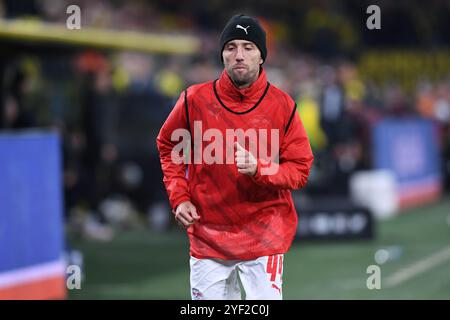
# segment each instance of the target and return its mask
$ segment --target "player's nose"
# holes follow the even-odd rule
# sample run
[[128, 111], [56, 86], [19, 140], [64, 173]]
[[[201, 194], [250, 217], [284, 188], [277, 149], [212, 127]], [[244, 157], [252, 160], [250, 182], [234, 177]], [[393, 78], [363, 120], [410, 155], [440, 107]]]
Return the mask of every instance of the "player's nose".
[[242, 48], [238, 47], [237, 46], [236, 55], [236, 60], [239, 61], [243, 61], [244, 59], [244, 52]]

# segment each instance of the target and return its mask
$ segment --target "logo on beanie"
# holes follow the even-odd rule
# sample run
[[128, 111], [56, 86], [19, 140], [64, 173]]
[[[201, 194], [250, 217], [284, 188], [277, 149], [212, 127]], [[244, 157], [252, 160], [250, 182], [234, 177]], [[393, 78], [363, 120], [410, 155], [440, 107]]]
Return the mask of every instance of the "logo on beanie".
[[244, 28], [243, 26], [242, 26], [238, 24], [237, 26], [236, 24], [236, 28], [239, 29], [240, 29], [244, 30], [247, 35], [248, 35], [247, 29], [251, 26], [248, 26]]

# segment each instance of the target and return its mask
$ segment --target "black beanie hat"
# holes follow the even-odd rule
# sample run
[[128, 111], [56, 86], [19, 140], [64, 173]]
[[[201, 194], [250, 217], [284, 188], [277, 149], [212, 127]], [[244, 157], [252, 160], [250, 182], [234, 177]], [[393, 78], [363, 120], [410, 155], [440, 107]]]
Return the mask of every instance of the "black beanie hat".
[[222, 32], [220, 39], [220, 44], [221, 52], [220, 50], [221, 59], [222, 61], [222, 54], [225, 44], [230, 41], [237, 39], [250, 41], [254, 43], [258, 48], [260, 50], [263, 61], [265, 61], [267, 55], [266, 40], [266, 33], [257, 20], [251, 17], [242, 14], [238, 14], [233, 16], [228, 22]]

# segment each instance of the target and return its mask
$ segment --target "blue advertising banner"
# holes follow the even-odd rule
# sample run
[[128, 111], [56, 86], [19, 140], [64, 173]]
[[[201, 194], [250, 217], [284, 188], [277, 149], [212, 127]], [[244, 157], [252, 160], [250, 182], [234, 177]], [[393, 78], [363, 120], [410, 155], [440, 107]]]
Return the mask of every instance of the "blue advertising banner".
[[[15, 285], [24, 286], [28, 281], [33, 282], [54, 276], [63, 277], [64, 270], [62, 261], [64, 248], [63, 219], [63, 207], [61, 154], [59, 137], [53, 133], [31, 132], [0, 134], [0, 296], [9, 297], [4, 292], [17, 292], [11, 289]], [[28, 296], [18, 295], [19, 298]]]
[[440, 195], [442, 182], [438, 149], [438, 142], [437, 131], [434, 123], [429, 120], [417, 118], [411, 119], [387, 119], [382, 121], [375, 126], [373, 130], [373, 163], [375, 169], [387, 169], [392, 171], [396, 177], [398, 188], [398, 194], [401, 208], [433, 200]]

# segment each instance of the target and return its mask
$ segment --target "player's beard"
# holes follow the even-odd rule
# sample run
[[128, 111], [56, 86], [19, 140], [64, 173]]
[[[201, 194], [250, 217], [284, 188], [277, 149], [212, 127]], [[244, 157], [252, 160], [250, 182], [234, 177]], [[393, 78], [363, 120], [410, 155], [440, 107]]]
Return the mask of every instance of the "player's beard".
[[230, 75], [230, 77], [236, 86], [242, 88], [242, 87], [246, 87], [250, 85], [254, 82], [255, 82], [258, 76], [258, 70], [251, 70], [247, 69], [246, 72], [242, 72], [242, 73], [237, 70], [232, 69]]

